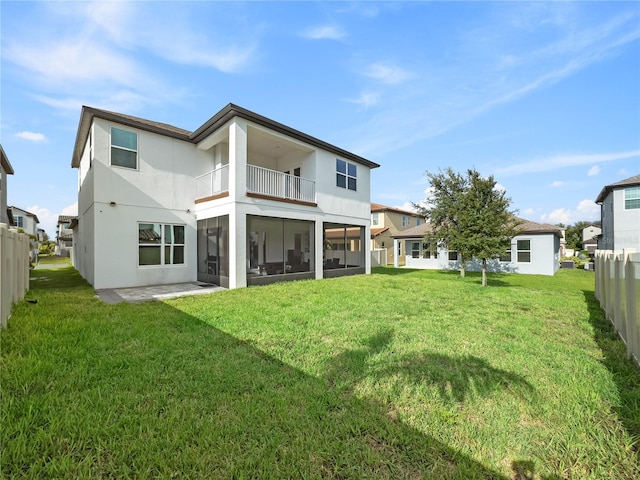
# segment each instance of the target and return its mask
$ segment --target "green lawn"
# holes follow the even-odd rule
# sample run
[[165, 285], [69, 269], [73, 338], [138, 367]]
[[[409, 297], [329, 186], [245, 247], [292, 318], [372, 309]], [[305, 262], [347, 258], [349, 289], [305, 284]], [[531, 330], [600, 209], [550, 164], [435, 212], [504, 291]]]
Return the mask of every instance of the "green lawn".
[[556, 276], [492, 275], [486, 289], [474, 273], [463, 279], [451, 272], [376, 269], [374, 275], [285, 283], [142, 304], [104, 305], [71, 267], [58, 270], [35, 270], [27, 299], [19, 303], [1, 336], [1, 470], [3, 478], [150, 478], [374, 478], [635, 479], [640, 475], [637, 443], [640, 438], [640, 373], [628, 359], [593, 297], [593, 272], [561, 271]]
[[38, 255], [38, 263], [44, 265], [70, 265], [70, 257], [63, 257], [51, 255]]

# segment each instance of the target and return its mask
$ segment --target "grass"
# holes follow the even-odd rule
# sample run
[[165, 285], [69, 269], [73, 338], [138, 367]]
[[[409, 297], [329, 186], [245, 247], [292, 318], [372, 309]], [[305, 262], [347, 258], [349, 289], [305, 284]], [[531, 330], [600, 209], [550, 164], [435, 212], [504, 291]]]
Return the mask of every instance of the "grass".
[[52, 255], [38, 255], [38, 264], [47, 265], [70, 265], [70, 257], [64, 257]]
[[78, 477], [295, 478], [498, 478], [528, 479], [601, 478], [633, 479], [639, 476], [640, 376], [602, 314], [593, 295], [593, 272], [560, 270], [556, 276], [492, 275], [489, 288], [481, 288], [478, 275], [462, 279], [450, 272], [377, 269], [373, 275], [279, 284], [141, 304], [103, 305], [72, 268], [34, 271], [28, 298], [16, 305], [7, 330], [1, 333], [1, 460], [2, 478]]

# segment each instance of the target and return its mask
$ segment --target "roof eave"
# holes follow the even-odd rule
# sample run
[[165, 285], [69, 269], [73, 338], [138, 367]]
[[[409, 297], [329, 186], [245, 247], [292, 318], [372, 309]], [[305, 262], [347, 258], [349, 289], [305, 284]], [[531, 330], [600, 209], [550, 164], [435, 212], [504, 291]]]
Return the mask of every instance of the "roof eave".
[[0, 162], [1, 160], [2, 167], [6, 174], [13, 174], [15, 173], [13, 168], [10, 163], [6, 154], [1, 144], [0, 145]]
[[190, 137], [191, 141], [198, 143], [219, 129], [235, 117], [238, 117], [300, 141], [325, 150], [345, 158], [373, 169], [379, 167], [380, 165], [355, 154], [340, 148], [297, 130], [234, 104], [230, 103], [194, 131]]

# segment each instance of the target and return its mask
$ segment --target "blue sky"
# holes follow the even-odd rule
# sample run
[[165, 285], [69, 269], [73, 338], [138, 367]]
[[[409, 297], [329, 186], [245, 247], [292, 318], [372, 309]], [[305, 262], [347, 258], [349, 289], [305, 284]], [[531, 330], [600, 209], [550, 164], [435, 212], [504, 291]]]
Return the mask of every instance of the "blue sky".
[[630, 2], [21, 2], [1, 1], [1, 142], [16, 173], [9, 178], [8, 203], [36, 213], [48, 234], [53, 237], [58, 214], [76, 214], [77, 172], [69, 166], [82, 104], [112, 110], [194, 130], [229, 102], [246, 108], [382, 164], [372, 172], [371, 201], [404, 208], [425, 198], [427, 185], [424, 173], [448, 167], [460, 172], [472, 167], [504, 186], [520, 216], [539, 222], [562, 223], [599, 219], [599, 209], [593, 202], [603, 186], [640, 173], [640, 2]]

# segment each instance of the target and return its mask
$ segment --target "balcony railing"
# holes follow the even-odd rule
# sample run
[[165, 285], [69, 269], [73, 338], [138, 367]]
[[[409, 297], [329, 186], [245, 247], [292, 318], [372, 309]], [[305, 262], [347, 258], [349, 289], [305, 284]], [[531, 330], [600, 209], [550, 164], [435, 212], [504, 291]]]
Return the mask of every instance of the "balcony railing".
[[196, 198], [200, 199], [214, 196], [229, 191], [229, 175], [228, 164], [211, 171], [196, 178]]
[[[247, 165], [247, 193], [280, 199], [306, 203], [315, 203], [315, 182], [310, 180], [281, 172], [253, 165]], [[196, 200], [205, 201], [229, 192], [229, 173], [228, 164], [196, 178]]]
[[311, 203], [315, 203], [315, 182], [310, 180], [281, 172], [253, 165], [247, 165], [247, 192], [272, 197], [301, 202]]

